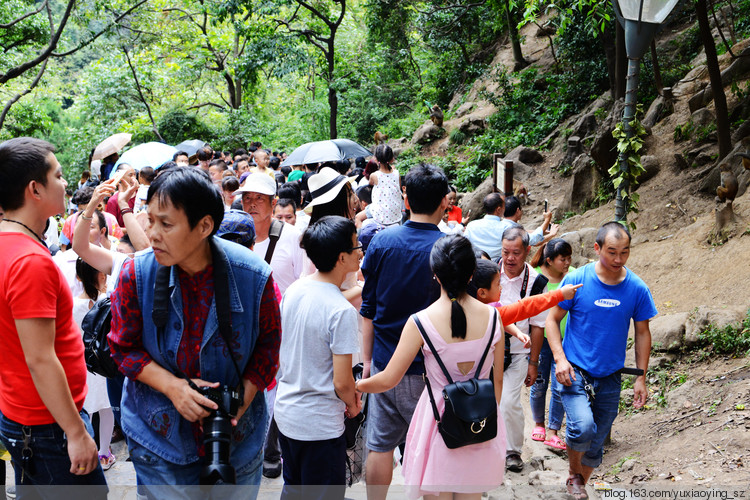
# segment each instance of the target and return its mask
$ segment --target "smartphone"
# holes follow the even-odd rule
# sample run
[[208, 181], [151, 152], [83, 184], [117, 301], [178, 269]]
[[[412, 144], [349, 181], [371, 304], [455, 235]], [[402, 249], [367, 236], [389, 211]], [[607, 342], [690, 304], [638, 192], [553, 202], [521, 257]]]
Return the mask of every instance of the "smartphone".
[[126, 170], [121, 170], [117, 172], [113, 178], [113, 186], [118, 186], [119, 184], [122, 180], [126, 172]]
[[544, 201], [544, 212], [547, 212], [548, 210], [548, 201], [546, 198]]

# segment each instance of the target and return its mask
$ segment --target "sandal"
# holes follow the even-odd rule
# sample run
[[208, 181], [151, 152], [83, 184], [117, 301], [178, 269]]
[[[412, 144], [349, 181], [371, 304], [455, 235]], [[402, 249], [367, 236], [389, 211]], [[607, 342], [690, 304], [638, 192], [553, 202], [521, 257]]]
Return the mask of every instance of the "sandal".
[[117, 461], [116, 457], [111, 451], [105, 455], [99, 455], [99, 459], [102, 469], [105, 471], [109, 470]]
[[546, 430], [544, 427], [540, 426], [535, 426], [531, 434], [531, 436], [532, 440], [544, 442], [546, 438]]
[[558, 435], [552, 435], [549, 439], [545, 440], [543, 444], [551, 448], [559, 450], [566, 450], [566, 443], [561, 439], [560, 439]]
[[569, 476], [566, 482], [567, 492], [577, 500], [588, 500], [588, 495], [585, 488], [585, 483], [581, 474], [573, 474]]

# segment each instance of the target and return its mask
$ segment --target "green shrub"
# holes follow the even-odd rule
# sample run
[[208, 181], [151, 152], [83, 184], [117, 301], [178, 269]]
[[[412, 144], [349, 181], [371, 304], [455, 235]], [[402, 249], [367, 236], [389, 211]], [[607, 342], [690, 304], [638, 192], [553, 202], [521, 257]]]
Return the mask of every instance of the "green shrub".
[[468, 138], [467, 134], [462, 131], [458, 128], [454, 128], [449, 135], [449, 139], [452, 144], [461, 144], [465, 143]]
[[719, 328], [712, 324], [710, 325], [698, 335], [700, 347], [710, 353], [717, 354], [742, 356], [747, 355], [750, 350], [750, 309], [744, 320], [737, 325], [729, 325]]

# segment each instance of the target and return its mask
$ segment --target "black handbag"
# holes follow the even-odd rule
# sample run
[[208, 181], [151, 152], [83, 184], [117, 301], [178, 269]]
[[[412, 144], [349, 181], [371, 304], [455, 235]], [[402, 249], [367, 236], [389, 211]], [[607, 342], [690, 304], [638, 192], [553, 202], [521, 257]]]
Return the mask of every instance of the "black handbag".
[[488, 343], [476, 368], [474, 376], [466, 381], [454, 382], [425, 331], [416, 314], [412, 316], [422, 336], [434, 355], [448, 382], [443, 391], [445, 406], [442, 416], [439, 416], [428, 377], [423, 375], [438, 429], [448, 449], [454, 449], [491, 440], [497, 436], [497, 416], [498, 406], [495, 395], [493, 379], [478, 379], [494, 337], [497, 315], [495, 310], [492, 321], [492, 330]]

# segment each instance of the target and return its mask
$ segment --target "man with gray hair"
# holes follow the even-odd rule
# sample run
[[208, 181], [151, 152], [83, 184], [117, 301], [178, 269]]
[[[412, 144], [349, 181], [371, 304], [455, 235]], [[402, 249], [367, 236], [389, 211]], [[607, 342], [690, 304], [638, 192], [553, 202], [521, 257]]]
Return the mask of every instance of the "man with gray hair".
[[[524, 464], [521, 457], [523, 442], [524, 416], [521, 400], [521, 390], [524, 384], [530, 386], [536, 380], [538, 361], [535, 365], [529, 363], [530, 346], [513, 337], [510, 341], [510, 350], [511, 362], [505, 371], [500, 408], [506, 427], [506, 468], [513, 472], [521, 472]], [[505, 306], [518, 301], [525, 297], [546, 291], [546, 279], [525, 262], [530, 250], [528, 233], [522, 227], [512, 227], [505, 230], [502, 236], [501, 287], [500, 305]], [[528, 335], [533, 339], [542, 339], [547, 312], [546, 311], [528, 319], [514, 323], [523, 333]], [[532, 342], [532, 347], [538, 352], [541, 346], [540, 341]]]

